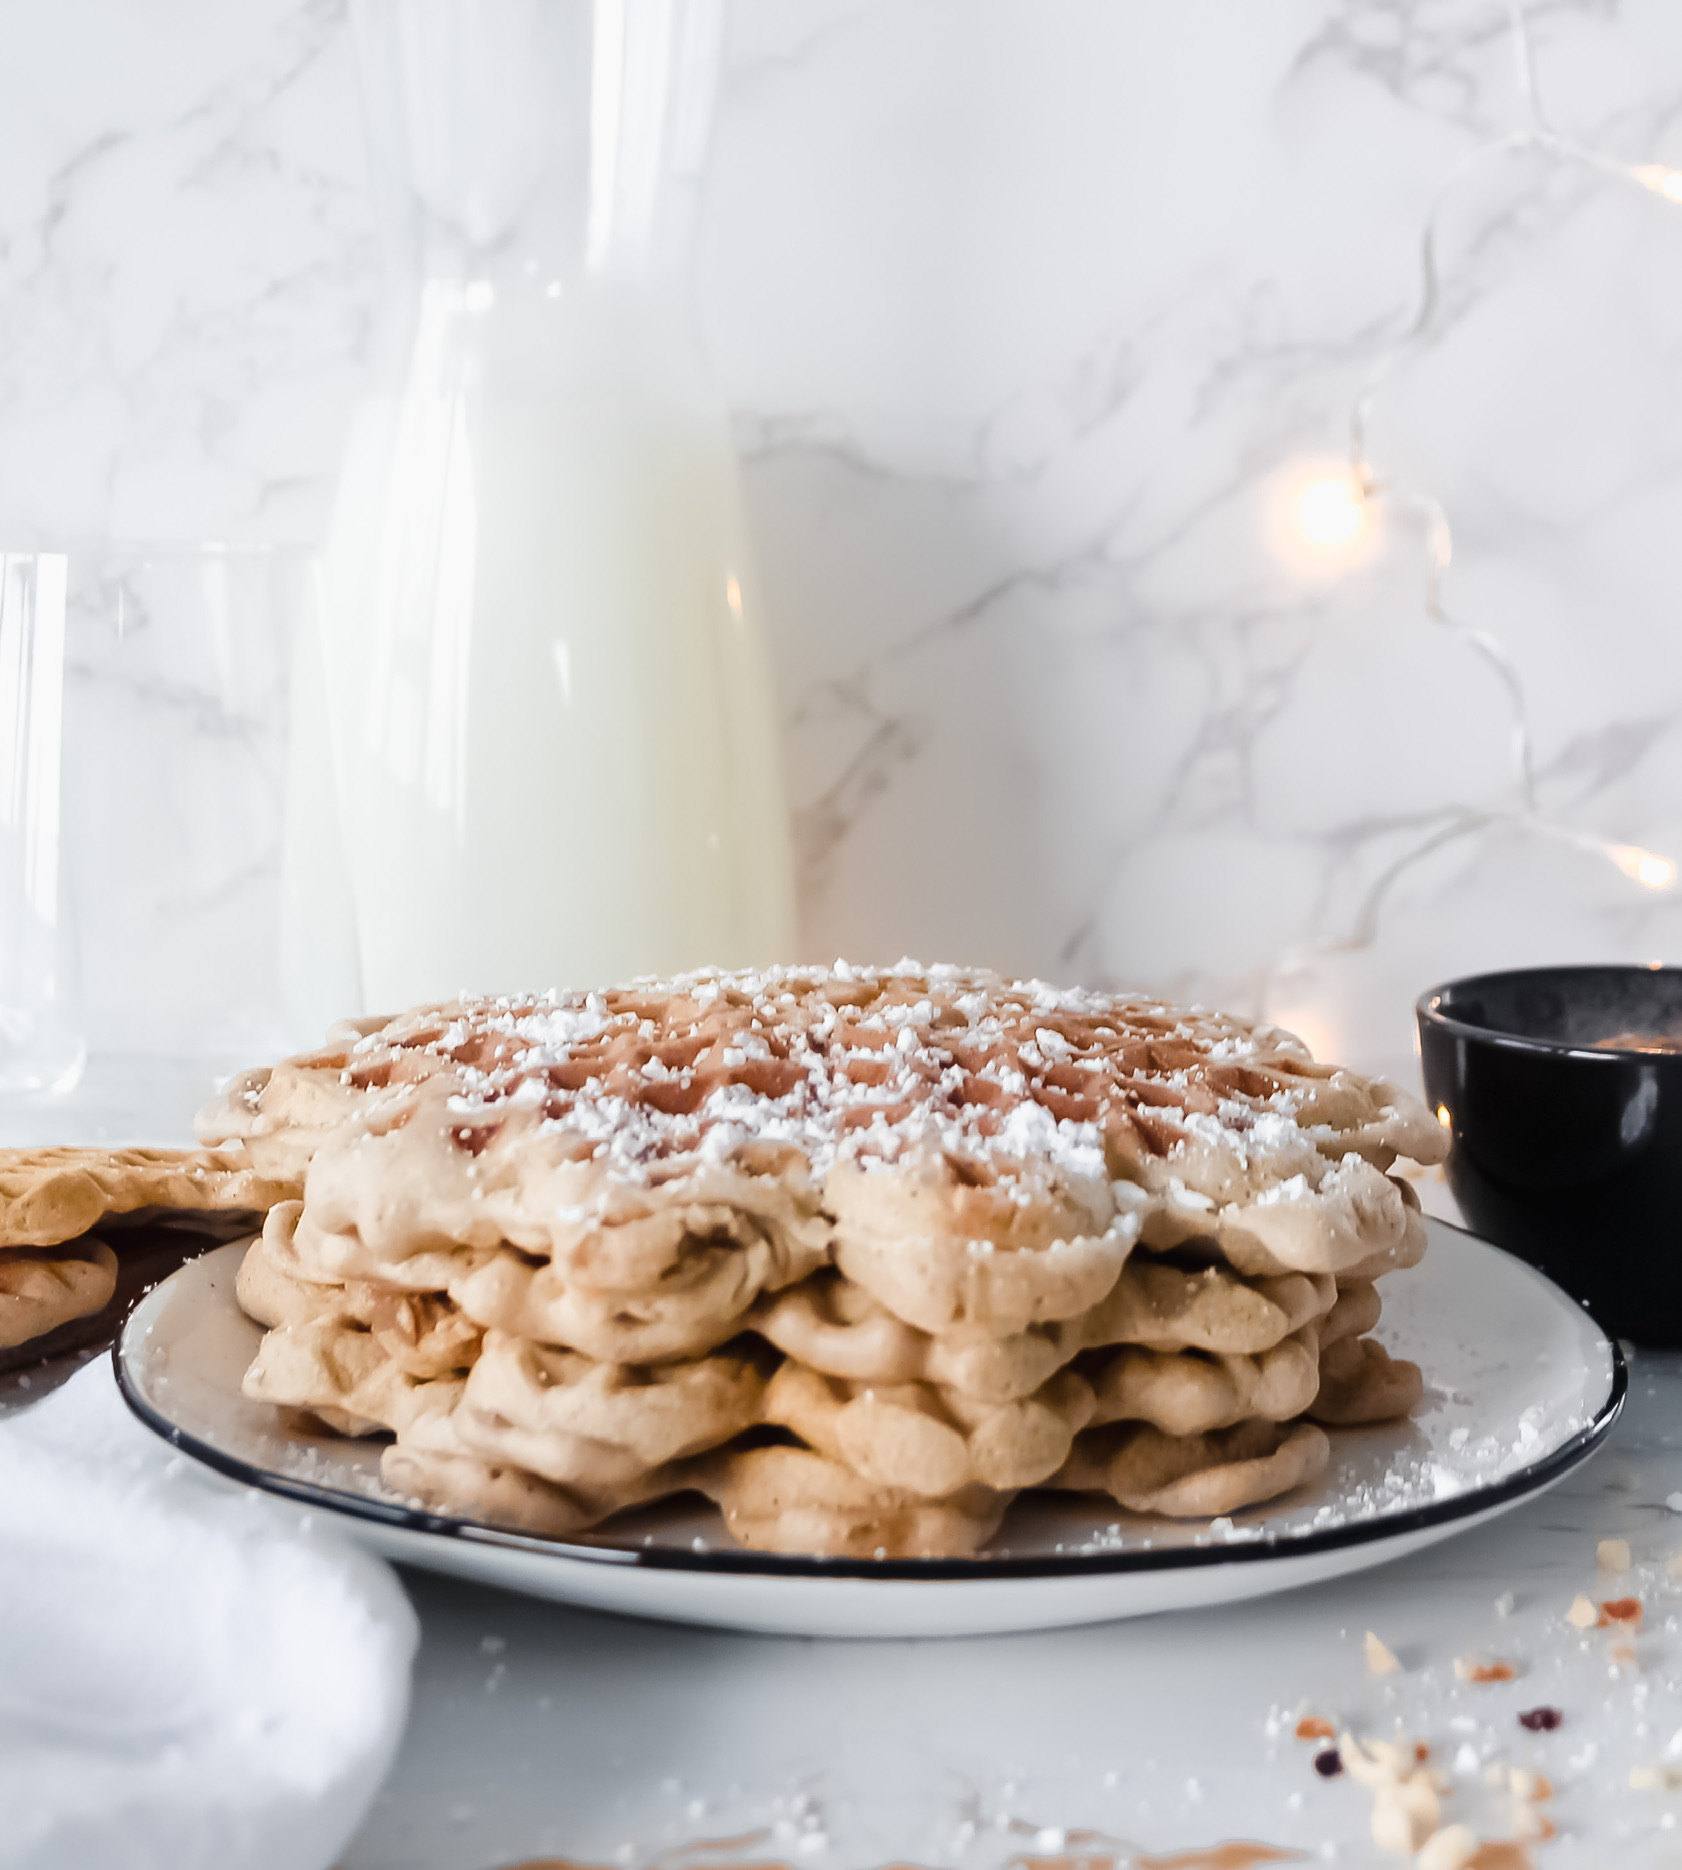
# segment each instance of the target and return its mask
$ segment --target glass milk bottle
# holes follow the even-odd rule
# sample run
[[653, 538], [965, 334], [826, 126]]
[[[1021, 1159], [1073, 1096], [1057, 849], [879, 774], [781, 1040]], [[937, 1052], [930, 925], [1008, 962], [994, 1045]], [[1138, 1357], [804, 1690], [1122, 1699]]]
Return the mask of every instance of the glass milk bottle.
[[745, 562], [737, 476], [725, 413], [691, 328], [689, 261], [716, 78], [719, 20], [715, 0], [354, 0], [353, 19], [394, 270], [373, 390], [355, 422], [329, 546], [316, 701], [300, 696], [300, 720], [320, 722], [332, 756], [299, 760], [292, 795], [318, 870], [340, 874], [353, 915], [364, 1006], [377, 1012], [438, 995], [607, 984], [636, 974], [789, 958], [793, 899], [771, 682]]

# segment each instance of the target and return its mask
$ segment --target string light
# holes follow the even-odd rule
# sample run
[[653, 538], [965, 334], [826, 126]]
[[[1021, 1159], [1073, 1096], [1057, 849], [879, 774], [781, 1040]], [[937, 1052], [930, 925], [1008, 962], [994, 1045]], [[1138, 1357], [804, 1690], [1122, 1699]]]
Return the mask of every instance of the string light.
[[1368, 516], [1364, 490], [1350, 473], [1342, 471], [1309, 479], [1298, 491], [1292, 512], [1296, 529], [1307, 544], [1324, 552], [1337, 552], [1354, 544], [1366, 529]]
[[1633, 168], [1630, 172], [1643, 186], [1675, 203], [1682, 203], [1682, 172], [1659, 165], [1648, 164]]
[[1606, 855], [1629, 877], [1644, 887], [1654, 891], [1668, 890], [1677, 881], [1677, 865], [1672, 859], [1636, 846], [1624, 844], [1611, 844], [1606, 847]]
[[1444, 602], [1444, 586], [1454, 555], [1453, 535], [1446, 511], [1437, 497], [1425, 489], [1379, 475], [1369, 458], [1368, 437], [1379, 392], [1403, 366], [1431, 347], [1439, 306], [1438, 226], [1446, 205], [1470, 173], [1499, 156], [1535, 151], [1638, 186], [1682, 206], [1682, 171], [1657, 163], [1628, 163], [1558, 132], [1546, 116], [1538, 84], [1525, 0], [1508, 0], [1510, 35], [1525, 123], [1472, 150], [1457, 163], [1435, 196], [1420, 237], [1420, 296], [1415, 316], [1397, 341], [1375, 360], [1350, 412], [1348, 469], [1308, 481], [1297, 497], [1293, 518], [1301, 540], [1326, 552], [1346, 548], [1362, 535], [1373, 507], [1385, 502], [1410, 514], [1425, 532], [1425, 612], [1431, 620], [1454, 632], [1496, 674], [1507, 699], [1511, 719], [1510, 750], [1515, 806], [1504, 810], [1449, 809], [1411, 849], [1391, 863], [1371, 885], [1347, 936], [1323, 944], [1289, 949], [1272, 963], [1262, 986], [1310, 959], [1372, 946], [1385, 900], [1402, 876], [1444, 846], [1506, 825], [1591, 850], [1647, 891], [1668, 892], [1678, 883], [1677, 862], [1662, 853], [1610, 840], [1545, 815], [1538, 800], [1528, 709], [1519, 670], [1499, 638], [1453, 613]]

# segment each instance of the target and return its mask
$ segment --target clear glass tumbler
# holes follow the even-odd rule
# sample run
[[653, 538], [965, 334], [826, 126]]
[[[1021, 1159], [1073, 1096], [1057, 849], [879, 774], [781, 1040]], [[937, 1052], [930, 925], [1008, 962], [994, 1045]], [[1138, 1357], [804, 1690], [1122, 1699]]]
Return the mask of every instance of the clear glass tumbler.
[[0, 1096], [60, 1093], [75, 1085], [85, 1061], [73, 943], [70, 938], [61, 855], [67, 559], [53, 554], [0, 554]]
[[[294, 648], [317, 586], [314, 558], [295, 548], [241, 545], [100, 547], [0, 554], [0, 1095], [13, 1101], [2, 1141], [179, 1138], [217, 1075], [284, 1050], [298, 1034], [288, 1025], [282, 979], [283, 853], [287, 819], [289, 699]], [[15, 1103], [47, 1103], [39, 1139]]]

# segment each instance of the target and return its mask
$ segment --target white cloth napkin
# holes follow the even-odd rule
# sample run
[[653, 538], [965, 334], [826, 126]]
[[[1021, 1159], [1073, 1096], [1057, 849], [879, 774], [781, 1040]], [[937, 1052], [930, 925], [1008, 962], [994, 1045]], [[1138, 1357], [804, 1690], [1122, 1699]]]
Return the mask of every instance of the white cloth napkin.
[[327, 1870], [356, 1828], [390, 1765], [406, 1716], [417, 1621], [392, 1572], [301, 1511], [255, 1494], [236, 1495], [198, 1471], [130, 1417], [102, 1357], [41, 1402], [0, 1423], [0, 1868], [19, 1870]]

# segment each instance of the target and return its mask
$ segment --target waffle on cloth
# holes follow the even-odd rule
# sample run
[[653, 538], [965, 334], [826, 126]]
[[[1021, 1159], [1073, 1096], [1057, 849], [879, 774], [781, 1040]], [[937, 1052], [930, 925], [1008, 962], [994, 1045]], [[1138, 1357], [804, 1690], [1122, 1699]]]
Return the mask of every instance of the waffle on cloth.
[[[160, 1277], [196, 1248], [251, 1231], [270, 1204], [291, 1190], [257, 1175], [240, 1147], [188, 1151], [61, 1146], [0, 1150], [0, 1370], [96, 1342], [113, 1311], [138, 1289], [137, 1276]], [[167, 1238], [173, 1230], [185, 1230], [183, 1239]]]
[[1426, 1238], [1415, 1198], [1391, 1165], [1442, 1158], [1445, 1134], [1413, 1097], [1386, 1082], [1316, 1062], [1292, 1035], [1219, 1014], [947, 968], [854, 969], [699, 974], [599, 993], [457, 1002], [338, 1027], [324, 1048], [240, 1078], [200, 1119], [201, 1137], [304, 1196], [275, 1204], [238, 1280], [241, 1304], [267, 1330], [246, 1391], [349, 1432], [391, 1432], [381, 1469], [389, 1487], [438, 1509], [562, 1536], [644, 1501], [692, 1488], [715, 1500], [738, 1541], [760, 1549], [897, 1556], [965, 1554], [986, 1543], [1018, 1489], [1047, 1486], [1105, 1493], [1133, 1512], [1193, 1517], [1230, 1513], [1310, 1480], [1329, 1458], [1326, 1429], [1389, 1418], [1417, 1403], [1423, 1378], [1372, 1340], [1379, 1277], [1417, 1262]]

